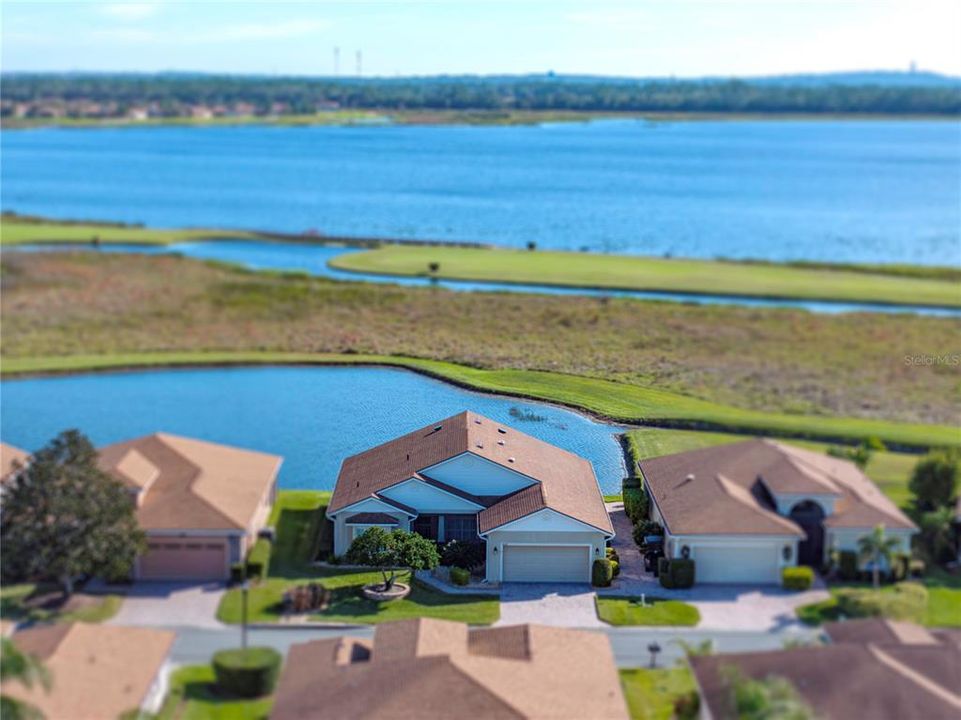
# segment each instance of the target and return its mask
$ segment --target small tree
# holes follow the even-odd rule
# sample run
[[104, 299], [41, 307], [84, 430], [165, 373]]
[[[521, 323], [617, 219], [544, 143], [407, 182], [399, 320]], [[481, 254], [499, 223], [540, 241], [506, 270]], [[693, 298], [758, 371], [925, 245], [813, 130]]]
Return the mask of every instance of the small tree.
[[929, 560], [936, 562], [950, 561], [954, 559], [956, 550], [954, 534], [955, 510], [949, 506], [944, 506], [939, 509], [923, 513], [918, 521], [921, 531], [920, 539], [923, 547], [929, 556]]
[[440, 266], [440, 262], [433, 261], [428, 263], [428, 268], [431, 275], [435, 275], [439, 272]]
[[880, 586], [880, 562], [883, 557], [890, 567], [891, 558], [899, 545], [899, 541], [895, 538], [886, 537], [884, 525], [879, 523], [871, 533], [858, 539], [859, 554], [863, 560], [870, 560], [872, 564], [872, 580], [875, 590]]
[[913, 496], [913, 504], [918, 513], [932, 512], [946, 506], [951, 506], [957, 497], [959, 490], [959, 459], [957, 451], [939, 450], [927, 455], [916, 464], [909, 482], [909, 489]]
[[441, 553], [441, 564], [452, 567], [458, 567], [472, 572], [486, 563], [486, 547], [484, 543], [460, 541], [455, 539], [445, 544]]
[[437, 566], [440, 560], [435, 543], [418, 534], [402, 530], [387, 531], [379, 527], [372, 527], [354, 539], [345, 556], [349, 563], [379, 568], [383, 578], [383, 590], [391, 590], [396, 580], [396, 569], [405, 568], [410, 570], [431, 569]]
[[96, 452], [89, 440], [75, 429], [61, 434], [32, 456], [31, 461], [6, 487], [0, 513], [0, 539], [3, 547], [0, 568], [5, 579], [49, 578], [59, 581], [66, 596], [72, 594], [75, 577], [85, 575], [123, 576], [129, 573], [137, 556], [146, 550], [145, 536], [137, 524], [134, 505], [128, 492], [122, 484], [98, 468]]

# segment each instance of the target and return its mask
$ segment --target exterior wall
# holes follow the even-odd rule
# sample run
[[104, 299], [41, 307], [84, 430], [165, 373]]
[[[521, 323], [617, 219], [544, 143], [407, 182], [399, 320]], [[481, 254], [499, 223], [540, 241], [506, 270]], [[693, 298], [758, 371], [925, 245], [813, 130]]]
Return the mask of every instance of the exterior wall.
[[[338, 513], [334, 521], [334, 555], [341, 556], [347, 551], [351, 543], [350, 528], [346, 522], [348, 518], [356, 513], [356, 511], [345, 511]], [[405, 530], [409, 530], [409, 520], [407, 515], [401, 511], [395, 511], [387, 513], [399, 521], [396, 528]], [[378, 512], [383, 512], [383, 510], [378, 510]]]
[[[801, 539], [791, 536], [763, 536], [681, 535], [675, 536], [665, 534], [665, 555], [670, 558], [682, 558], [682, 549], [686, 544], [691, 550], [691, 558], [697, 562], [697, 550], [698, 546], [722, 547], [730, 549], [730, 561], [735, 564], [737, 549], [747, 547], [755, 548], [762, 547], [770, 547], [772, 553], [776, 554], [778, 562], [778, 572], [785, 567], [796, 566], [798, 557], [798, 546]], [[785, 546], [791, 547], [790, 560], [785, 560], [782, 551]]]
[[590, 560], [605, 557], [606, 535], [600, 531], [566, 532], [552, 532], [496, 530], [487, 535], [487, 551], [486, 578], [488, 582], [500, 582], [501, 578], [503, 551], [506, 544], [554, 545], [587, 545], [591, 547]]
[[419, 513], [436, 514], [455, 514], [476, 513], [484, 508], [481, 506], [418, 480], [411, 480], [380, 492], [379, 494], [404, 505], [417, 509]]
[[810, 500], [820, 505], [825, 514], [825, 517], [832, 515], [834, 511], [836, 496], [830, 495], [802, 494], [785, 494], [779, 495], [771, 493], [775, 500], [777, 505], [777, 512], [784, 516], [788, 516], [795, 505], [806, 500]]
[[[873, 528], [852, 529], [848, 528], [825, 528], [825, 539], [824, 546], [825, 550], [824, 561], [828, 560], [830, 551], [858, 551], [858, 539], [872, 532]], [[886, 536], [899, 539], [900, 545], [894, 552], [905, 553], [911, 553], [911, 538], [918, 532], [911, 529], [886, 529]], [[866, 562], [859, 559], [858, 566], [862, 568]]]
[[531, 478], [485, 459], [470, 453], [465, 453], [426, 469], [422, 473], [436, 480], [474, 495], [499, 496], [508, 494], [534, 483]]

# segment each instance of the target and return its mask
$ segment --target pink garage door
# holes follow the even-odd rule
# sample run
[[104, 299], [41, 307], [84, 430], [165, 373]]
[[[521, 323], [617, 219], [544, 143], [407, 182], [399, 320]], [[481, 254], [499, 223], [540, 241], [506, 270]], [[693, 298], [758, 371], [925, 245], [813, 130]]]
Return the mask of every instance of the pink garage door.
[[148, 552], [139, 559], [139, 579], [178, 579], [219, 580], [227, 578], [226, 545], [225, 541], [200, 538], [163, 538], [153, 537], [148, 539]]

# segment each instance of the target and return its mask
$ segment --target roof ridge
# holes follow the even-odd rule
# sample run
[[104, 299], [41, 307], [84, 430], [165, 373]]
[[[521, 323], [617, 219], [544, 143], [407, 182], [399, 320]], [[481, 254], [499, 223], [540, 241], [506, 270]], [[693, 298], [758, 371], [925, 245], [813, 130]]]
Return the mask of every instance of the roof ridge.
[[877, 660], [901, 676], [961, 711], [961, 697], [954, 694], [936, 682], [926, 677], [912, 668], [893, 657], [874, 644], [868, 644], [868, 650]]
[[727, 478], [722, 473], [716, 473], [715, 478], [725, 495], [734, 501], [755, 513], [762, 516], [796, 532], [800, 529], [797, 524], [776, 513], [770, 511], [745, 496], [750, 496], [750, 491]]

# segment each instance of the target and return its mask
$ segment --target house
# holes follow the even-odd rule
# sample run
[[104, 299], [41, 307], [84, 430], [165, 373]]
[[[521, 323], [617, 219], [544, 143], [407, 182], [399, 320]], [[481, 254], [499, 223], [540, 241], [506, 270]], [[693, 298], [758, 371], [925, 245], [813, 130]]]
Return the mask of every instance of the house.
[[879, 620], [854, 620], [824, 626], [833, 644], [778, 651], [691, 657], [690, 662], [701, 697], [701, 718], [715, 720], [725, 720], [736, 717], [731, 702], [732, 669], [744, 677], [760, 680], [773, 676], [787, 678], [819, 719], [846, 720], [850, 718], [870, 718], [874, 720], [930, 720], [961, 717], [961, 695], [958, 691], [961, 674], [961, 646], [950, 638], [940, 638], [920, 627], [902, 623], [894, 624]]
[[48, 692], [37, 684], [28, 689], [14, 680], [3, 683], [2, 692], [30, 704], [40, 710], [46, 718], [117, 718], [130, 711], [157, 712], [166, 692], [167, 661], [176, 633], [152, 629], [78, 623], [58, 623], [37, 626], [14, 633], [11, 639], [18, 649], [39, 659], [50, 673], [52, 682]]
[[628, 716], [609, 642], [606, 635], [583, 631], [527, 625], [469, 630], [467, 624], [428, 619], [414, 619], [377, 625], [372, 640], [350, 637], [317, 640], [292, 646], [280, 677], [271, 714], [272, 720], [323, 719], [441, 720], [455, 716], [491, 720], [551, 718], [557, 720], [625, 720]]
[[241, 560], [267, 522], [276, 495], [276, 477], [283, 458], [277, 456], [161, 433], [150, 435], [99, 449], [99, 466], [127, 486], [136, 504], [138, 522], [147, 535], [148, 550], [136, 563], [135, 578], [145, 580], [189, 579], [194, 580], [222, 580], [228, 578], [230, 565]]
[[370, 527], [411, 530], [439, 542], [454, 540], [486, 543], [486, 579], [490, 582], [589, 582], [592, 560], [604, 556], [605, 544], [614, 534], [592, 466], [587, 460], [476, 413], [462, 412], [344, 460], [326, 515], [334, 522], [334, 553], [344, 555], [353, 539]]
[[5, 483], [16, 473], [16, 469], [25, 466], [30, 456], [30, 454], [25, 451], [6, 443], [0, 442], [0, 483]]
[[766, 439], [758, 439], [643, 460], [639, 464], [651, 502], [651, 517], [665, 528], [665, 554], [669, 557], [694, 558], [698, 583], [779, 583], [782, 568], [799, 564], [821, 568], [833, 550], [857, 550], [857, 540], [882, 523], [888, 535], [899, 540], [901, 552], [910, 552], [910, 540], [918, 529], [853, 463]]

